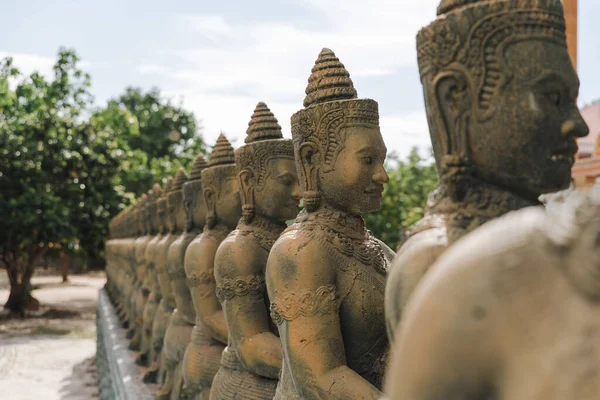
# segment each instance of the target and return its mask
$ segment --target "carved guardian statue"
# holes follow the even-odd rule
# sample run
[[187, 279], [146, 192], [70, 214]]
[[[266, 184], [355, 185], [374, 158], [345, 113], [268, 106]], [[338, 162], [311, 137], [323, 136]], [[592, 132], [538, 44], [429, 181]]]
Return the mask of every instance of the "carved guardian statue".
[[387, 270], [394, 253], [366, 229], [361, 214], [379, 210], [383, 188], [389, 179], [383, 165], [387, 151], [380, 132], [377, 101], [367, 99], [359, 99], [348, 72], [331, 50], [322, 49], [309, 79], [303, 108], [291, 117], [293, 145], [303, 193], [305, 210], [274, 244], [268, 259], [266, 277], [272, 318], [278, 326], [283, 352], [283, 365], [275, 399], [379, 399], [388, 351], [388, 342], [385, 331], [383, 298]]
[[398, 252], [391, 270], [386, 289], [386, 316], [389, 336], [393, 338], [393, 333], [402, 317], [403, 310], [415, 289], [432, 264], [452, 243], [479, 226], [512, 210], [539, 204], [540, 195], [565, 189], [569, 186], [574, 156], [577, 151], [576, 138], [587, 135], [588, 130], [576, 106], [579, 82], [566, 49], [563, 9], [560, 0], [443, 0], [438, 9], [438, 18], [417, 35], [418, 60], [434, 154], [442, 182], [430, 197], [425, 216], [414, 228]]

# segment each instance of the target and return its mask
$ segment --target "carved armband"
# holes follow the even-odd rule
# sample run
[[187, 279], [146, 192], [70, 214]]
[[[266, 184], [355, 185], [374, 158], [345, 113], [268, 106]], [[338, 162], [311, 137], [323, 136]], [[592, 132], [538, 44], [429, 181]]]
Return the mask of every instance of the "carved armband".
[[291, 321], [300, 316], [307, 317], [318, 315], [324, 315], [337, 313], [339, 308], [339, 300], [335, 288], [332, 284], [320, 287], [315, 290], [303, 290], [299, 293], [293, 292], [287, 292], [280, 296], [274, 299], [270, 306], [271, 318], [279, 325], [286, 321]]
[[237, 277], [233, 279], [224, 279], [221, 285], [217, 286], [216, 291], [217, 297], [222, 304], [226, 300], [230, 300], [237, 296], [255, 295], [259, 294], [262, 295], [266, 289], [264, 276], [251, 275], [246, 277]]
[[189, 288], [197, 287], [202, 284], [208, 284], [215, 281], [214, 274], [214, 270], [210, 268], [210, 271], [206, 271], [199, 274], [193, 274], [189, 275], [186, 279], [186, 283]]

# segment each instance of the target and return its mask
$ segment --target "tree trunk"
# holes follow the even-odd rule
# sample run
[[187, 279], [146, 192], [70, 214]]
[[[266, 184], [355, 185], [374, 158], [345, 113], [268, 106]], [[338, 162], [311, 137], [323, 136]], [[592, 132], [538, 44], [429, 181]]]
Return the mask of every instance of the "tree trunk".
[[7, 270], [10, 281], [10, 293], [9, 298], [4, 307], [14, 313], [24, 316], [26, 310], [35, 309], [39, 306], [39, 302], [34, 298], [33, 298], [28, 290], [29, 285], [35, 269], [35, 261], [30, 261], [25, 265], [22, 277], [18, 277], [19, 266], [16, 262], [9, 264]]

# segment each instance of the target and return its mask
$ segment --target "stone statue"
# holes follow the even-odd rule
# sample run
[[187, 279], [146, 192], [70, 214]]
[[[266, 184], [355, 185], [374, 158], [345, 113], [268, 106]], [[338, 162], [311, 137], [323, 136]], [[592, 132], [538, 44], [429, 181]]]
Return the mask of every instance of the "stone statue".
[[136, 205], [132, 205], [128, 210], [123, 222], [127, 238], [120, 242], [118, 249], [118, 262], [117, 267], [119, 271], [118, 296], [119, 299], [117, 312], [122, 322], [122, 326], [127, 329], [129, 327], [130, 309], [130, 298], [126, 295], [132, 291], [134, 283], [134, 272], [133, 263], [134, 257], [133, 255], [134, 243], [138, 235], [138, 226], [136, 218]]
[[168, 213], [173, 214], [175, 223], [173, 235], [177, 237], [169, 247], [167, 254], [167, 271], [173, 299], [176, 306], [170, 318], [163, 345], [163, 352], [165, 359], [166, 376], [162, 387], [157, 396], [158, 399], [178, 399], [181, 374], [180, 364], [191, 333], [191, 325], [183, 319], [179, 308], [182, 304], [182, 299], [180, 280], [185, 280], [185, 275], [183, 271], [183, 259], [186, 248], [192, 238], [190, 232], [185, 231], [185, 222], [186, 218], [183, 200], [183, 186], [189, 179], [184, 169], [180, 168], [176, 174], [172, 188], [167, 197], [167, 203]]
[[302, 183], [305, 212], [301, 213], [294, 224], [283, 233], [274, 245], [268, 260], [266, 274], [272, 319], [278, 324], [283, 350], [283, 367], [275, 399], [379, 399], [389, 346], [384, 324], [384, 290], [387, 270], [394, 253], [367, 230], [360, 214], [379, 210], [383, 188], [389, 179], [383, 165], [387, 151], [380, 132], [377, 102], [369, 99], [359, 99], [348, 72], [331, 50], [323, 48], [310, 75], [303, 109], [293, 115], [291, 121], [296, 163]]
[[153, 201], [148, 204], [149, 235], [152, 237], [148, 243], [145, 250], [146, 274], [145, 285], [149, 293], [143, 313], [143, 323], [141, 337], [141, 346], [140, 353], [135, 362], [140, 365], [147, 366], [150, 359], [152, 336], [152, 327], [154, 318], [160, 299], [158, 284], [155, 268], [156, 245], [162, 239], [163, 235], [159, 230], [159, 225], [157, 203], [162, 195], [162, 190], [159, 184], [155, 184], [152, 189], [153, 195]]
[[[300, 193], [291, 140], [283, 139], [280, 125], [265, 103], [260, 102], [256, 107], [248, 126], [245, 145], [235, 151], [237, 177], [242, 197], [242, 216], [235, 230], [220, 245], [215, 256], [216, 295], [223, 309], [229, 332], [227, 347], [223, 352], [220, 369], [214, 379], [210, 397], [215, 400], [238, 399], [273, 399], [282, 363], [282, 351], [276, 328], [269, 319], [269, 304], [265, 284], [265, 268], [271, 246], [286, 227], [285, 221], [295, 218], [299, 210]], [[223, 342], [226, 332], [216, 332], [215, 338]]]
[[[151, 357], [151, 366], [144, 376], [145, 382], [151, 383], [162, 382], [158, 379], [161, 365], [161, 358], [164, 339], [171, 315], [176, 305], [173, 295], [167, 270], [167, 258], [169, 247], [178, 237], [175, 233], [175, 212], [167, 212], [167, 198], [173, 187], [173, 179], [170, 175], [166, 181], [163, 194], [157, 201], [157, 212], [159, 224], [159, 228], [163, 235], [156, 245], [154, 257], [154, 266], [160, 299], [152, 325]], [[165, 369], [163, 361], [162, 366], [163, 373]]]
[[131, 340], [129, 347], [130, 350], [140, 350], [140, 335], [143, 322], [143, 308], [142, 304], [145, 304], [145, 299], [147, 295], [144, 288], [145, 270], [145, 248], [148, 242], [152, 238], [148, 234], [148, 225], [146, 217], [146, 208], [148, 201], [147, 195], [143, 194], [140, 199], [139, 205], [136, 207], [136, 211], [139, 228], [138, 229], [139, 235], [136, 239], [133, 245], [133, 259], [134, 285], [128, 296], [131, 302], [130, 309], [129, 327], [127, 333], [127, 338]]
[[417, 39], [418, 60], [434, 154], [442, 182], [430, 196], [425, 217], [416, 225], [398, 252], [391, 270], [386, 289], [386, 316], [388, 332], [392, 338], [406, 304], [420, 280], [440, 254], [459, 238], [486, 222], [513, 210], [539, 204], [539, 195], [565, 189], [569, 186], [574, 156], [577, 151], [576, 139], [586, 135], [588, 130], [576, 106], [579, 82], [566, 49], [564, 20], [561, 1], [555, 0], [442, 0], [438, 10], [438, 18], [419, 32]]
[[[190, 198], [202, 203], [208, 215], [203, 233], [191, 242], [186, 252], [184, 265], [192, 299], [189, 305], [194, 306], [196, 318], [190, 341], [184, 356], [184, 376], [186, 392], [191, 394], [193, 399], [208, 399], [213, 378], [219, 368], [221, 356], [228, 334], [225, 320], [215, 293], [214, 258], [217, 247], [230, 231], [234, 229], [241, 212], [239, 190], [237, 181], [233, 148], [224, 136], [220, 135], [210, 157], [208, 168], [201, 171], [201, 179], [186, 185], [191, 194]], [[194, 208], [193, 202], [190, 207]]]
[[130, 343], [130, 349], [142, 352], [142, 335], [144, 323], [143, 320], [144, 313], [150, 292], [148, 276], [148, 265], [146, 256], [146, 252], [148, 245], [154, 237], [152, 233], [152, 228], [151, 207], [156, 201], [156, 193], [152, 189], [147, 192], [146, 201], [142, 210], [143, 230], [144, 232], [143, 241], [137, 242], [135, 253], [136, 259], [137, 277], [141, 284], [139, 287], [135, 296], [135, 306], [136, 322], [134, 327], [134, 331], [132, 339]]
[[398, 331], [386, 387], [391, 399], [495, 399], [594, 400], [600, 397], [600, 195], [596, 193], [589, 197], [570, 196], [566, 204], [548, 209], [533, 207], [511, 213], [486, 224], [463, 238], [440, 256], [410, 299]]
[[127, 244], [128, 246], [124, 248], [124, 253], [125, 257], [123, 261], [123, 265], [125, 272], [124, 284], [122, 294], [122, 300], [124, 312], [123, 327], [128, 329], [135, 324], [135, 292], [138, 286], [136, 272], [136, 261], [135, 256], [136, 242], [143, 237], [143, 226], [140, 217], [140, 209], [145, 201], [145, 195], [142, 195], [132, 207], [131, 216], [132, 232], [131, 239]]

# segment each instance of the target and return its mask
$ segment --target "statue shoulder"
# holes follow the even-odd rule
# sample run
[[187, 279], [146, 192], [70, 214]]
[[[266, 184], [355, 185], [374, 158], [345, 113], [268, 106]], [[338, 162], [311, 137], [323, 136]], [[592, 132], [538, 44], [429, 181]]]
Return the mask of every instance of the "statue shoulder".
[[214, 266], [217, 279], [227, 277], [232, 278], [249, 275], [262, 275], [264, 270], [264, 264], [266, 260], [266, 253], [259, 243], [258, 243], [249, 236], [241, 235], [234, 230], [219, 246], [216, 252]]
[[448, 241], [445, 228], [439, 227], [421, 231], [409, 237], [399, 250], [392, 263], [388, 276], [385, 292], [385, 304], [386, 322], [390, 339], [394, 338], [393, 333], [402, 316], [403, 310], [414, 291], [431, 266], [448, 247]]
[[193, 240], [188, 246], [185, 253], [184, 266], [187, 273], [202, 271], [213, 268], [214, 260], [214, 255], [219, 245], [216, 241], [208, 239], [202, 235]]
[[282, 235], [274, 244], [268, 259], [266, 272], [267, 284], [275, 288], [293, 285], [310, 287], [316, 284], [320, 285], [335, 282], [336, 268], [331, 267], [334, 260], [328, 249], [324, 244], [300, 229], [292, 232], [288, 231]]

